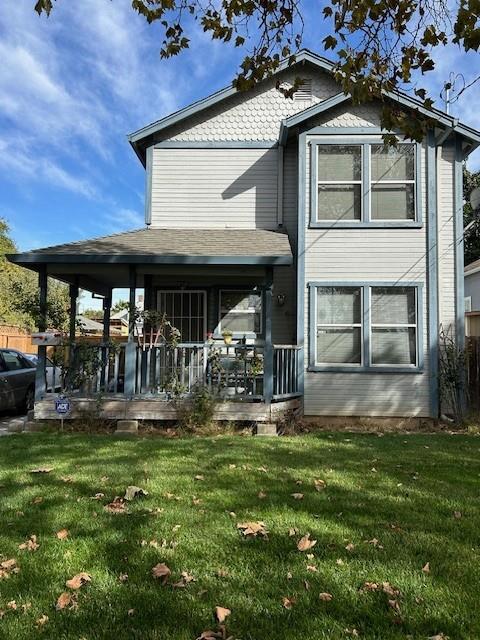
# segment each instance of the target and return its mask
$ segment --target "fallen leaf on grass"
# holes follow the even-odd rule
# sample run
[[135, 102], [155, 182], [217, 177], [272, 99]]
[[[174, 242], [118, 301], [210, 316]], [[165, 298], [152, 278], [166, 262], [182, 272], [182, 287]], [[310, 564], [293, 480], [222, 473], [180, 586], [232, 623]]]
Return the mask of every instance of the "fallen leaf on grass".
[[113, 514], [124, 513], [126, 508], [126, 506], [122, 498], [116, 496], [112, 502], [104, 506], [104, 510], [108, 512]]
[[198, 481], [204, 481], [204, 479], [205, 479], [203, 475], [198, 474], [194, 476], [194, 479]]
[[30, 473], [35, 474], [50, 473], [53, 469], [53, 467], [40, 467], [30, 470]]
[[462, 518], [462, 513], [459, 511], [454, 511], [453, 513], [453, 517], [456, 519], [458, 519]]
[[159, 563], [153, 567], [151, 571], [154, 578], [158, 578], [161, 580], [162, 584], [166, 584], [170, 575], [171, 575], [171, 571], [167, 565], [163, 563]]
[[307, 565], [307, 571], [313, 572], [317, 572], [318, 571], [316, 566], [314, 565]]
[[9, 578], [11, 574], [20, 572], [20, 569], [16, 563], [16, 559], [9, 559], [4, 561], [0, 562], [0, 580]]
[[90, 497], [90, 499], [95, 500], [100, 500], [106, 495], [100, 491], [93, 496]]
[[47, 617], [44, 613], [41, 617], [36, 620], [36, 625], [37, 627], [41, 627], [45, 625], [49, 620], [48, 615]]
[[442, 633], [429, 637], [428, 640], [449, 640], [449, 636], [447, 636]]
[[339, 566], [341, 566], [345, 564], [343, 560], [339, 558], [340, 559], [336, 559], [336, 564]]
[[427, 574], [430, 573], [430, 566], [428, 561], [422, 568], [423, 573]]
[[236, 528], [242, 530], [243, 536], [251, 536], [256, 537], [259, 535], [266, 538], [268, 533], [265, 527], [265, 523], [260, 521], [258, 522], [252, 522], [238, 523]]
[[171, 585], [175, 588], [182, 588], [186, 587], [189, 583], [195, 581], [195, 578], [187, 572], [183, 571], [181, 574], [181, 579], [177, 582]]
[[124, 573], [119, 575], [118, 579], [121, 583], [125, 583], [128, 579], [128, 574]]
[[265, 499], [267, 496], [267, 494], [262, 490], [260, 490], [257, 495], [257, 497], [261, 499]]
[[300, 500], [304, 498], [304, 494], [302, 493], [292, 493], [291, 496], [292, 497], [297, 500]]
[[216, 606], [215, 609], [215, 615], [219, 624], [223, 623], [227, 617], [231, 614], [231, 610], [220, 606]]
[[290, 528], [289, 531], [289, 537], [294, 537], [294, 536], [298, 535], [299, 532], [297, 528]]
[[8, 602], [7, 603], [7, 608], [13, 610], [17, 610], [17, 604], [15, 600], [13, 600]]
[[345, 628], [345, 632], [347, 635], [351, 635], [353, 637], [359, 637], [359, 633], [357, 629], [355, 628], [349, 629], [351, 628]]
[[37, 542], [37, 538], [35, 534], [32, 534], [29, 539], [25, 542], [20, 544], [18, 548], [21, 550], [26, 550], [34, 552], [38, 549], [40, 545]]
[[77, 598], [77, 594], [73, 594], [68, 592], [62, 592], [58, 598], [55, 607], [57, 611], [62, 610], [66, 608], [71, 609], [76, 609], [78, 606]]
[[79, 589], [85, 584], [91, 581], [91, 577], [88, 573], [84, 572], [80, 572], [80, 573], [76, 575], [65, 583], [68, 588], [73, 589]]
[[221, 631], [206, 630], [201, 633], [201, 635], [195, 640], [219, 640], [217, 639], [224, 640], [225, 638], [225, 634]]
[[333, 598], [332, 594], [325, 592], [323, 592], [319, 594], [319, 599], [322, 601], [328, 602], [332, 600]]
[[43, 501], [43, 497], [39, 496], [32, 500], [32, 504], [41, 504]]
[[127, 486], [124, 498], [125, 500], [130, 501], [137, 497], [142, 496], [147, 496], [148, 492], [142, 488], [132, 485], [128, 486]]
[[315, 479], [314, 482], [315, 489], [320, 492], [321, 491], [322, 491], [326, 488], [326, 484], [324, 480], [320, 479]]
[[394, 611], [396, 614], [400, 614], [401, 613], [400, 606], [397, 599], [389, 599], [388, 602], [389, 607], [394, 610]]
[[224, 578], [224, 577], [228, 577], [229, 573], [227, 569], [223, 568], [219, 568], [216, 572], [217, 577]]
[[355, 545], [352, 543], [350, 543], [345, 546], [345, 549], [350, 552], [354, 550], [355, 549]]
[[316, 540], [312, 540], [310, 539], [310, 535], [311, 534], [307, 533], [298, 541], [297, 545], [297, 549], [302, 552], [306, 551], [310, 549], [315, 545], [317, 541]]
[[64, 540], [68, 538], [69, 534], [69, 531], [66, 529], [61, 529], [56, 533], [56, 537], [60, 540]]
[[288, 597], [284, 596], [286, 597], [282, 597], [282, 603], [283, 607], [287, 609], [291, 609], [296, 602], [296, 599], [292, 597], [293, 598]]

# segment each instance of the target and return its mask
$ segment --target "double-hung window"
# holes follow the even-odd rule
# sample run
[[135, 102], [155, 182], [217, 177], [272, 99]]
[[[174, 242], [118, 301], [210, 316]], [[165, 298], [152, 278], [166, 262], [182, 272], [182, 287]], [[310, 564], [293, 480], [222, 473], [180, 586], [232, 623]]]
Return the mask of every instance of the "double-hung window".
[[310, 356], [309, 363], [311, 369], [372, 370], [421, 370], [423, 357], [421, 344], [422, 322], [422, 285], [401, 286], [384, 284], [374, 285], [362, 283], [345, 286], [340, 283], [330, 284], [310, 283]]
[[221, 290], [219, 302], [220, 311], [219, 324], [219, 332], [230, 330], [234, 335], [239, 336], [255, 334], [260, 334], [262, 330], [261, 321], [262, 295], [260, 291], [234, 290]]
[[329, 227], [334, 226], [419, 226], [421, 219], [419, 200], [419, 165], [420, 159], [419, 144], [401, 142], [396, 146], [387, 146], [380, 142], [362, 142], [345, 144], [317, 140], [311, 142], [311, 226]]

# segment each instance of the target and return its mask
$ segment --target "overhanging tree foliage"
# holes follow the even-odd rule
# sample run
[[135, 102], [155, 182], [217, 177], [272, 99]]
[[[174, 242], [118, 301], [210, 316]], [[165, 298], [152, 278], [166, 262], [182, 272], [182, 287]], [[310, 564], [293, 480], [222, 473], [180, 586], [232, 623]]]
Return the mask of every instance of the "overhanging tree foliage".
[[[193, 21], [198, 23], [213, 39], [245, 49], [246, 53], [233, 84], [240, 90], [248, 89], [277, 69], [282, 58], [295, 62], [295, 53], [302, 46], [304, 19], [308, 8], [310, 21], [324, 22], [322, 32], [331, 32], [322, 41], [323, 49], [333, 51], [337, 59], [335, 76], [346, 94], [350, 94], [356, 104], [382, 98], [383, 91], [407, 90], [412, 92], [428, 108], [433, 104], [425, 88], [417, 86], [418, 76], [434, 69], [435, 51], [448, 44], [457, 45], [465, 51], [478, 51], [480, 44], [480, 0], [402, 0], [326, 0], [314, 3], [310, 0], [221, 0], [214, 2], [199, 0], [132, 0], [132, 8], [150, 23], [156, 23], [164, 30], [160, 57], [169, 58], [188, 48], [190, 43], [189, 32]], [[382, 111], [382, 124], [385, 129], [399, 128], [409, 137], [420, 140], [424, 132], [425, 120], [414, 118], [387, 102]], [[56, 0], [35, 0], [35, 11], [51, 15]], [[299, 87], [299, 77], [293, 87], [284, 91], [288, 98]], [[478, 80], [478, 76], [467, 80], [465, 88]], [[78, 11], [82, 6], [81, 0], [77, 0]]]
[[[8, 262], [4, 254], [17, 252], [17, 248], [9, 235], [9, 228], [7, 222], [0, 218], [0, 323], [11, 324], [26, 329], [31, 330], [37, 327], [40, 309], [39, 302], [38, 277], [33, 272]], [[47, 318], [49, 328], [64, 329], [68, 326], [69, 310], [69, 299], [67, 286], [53, 279], [49, 279], [48, 288]]]

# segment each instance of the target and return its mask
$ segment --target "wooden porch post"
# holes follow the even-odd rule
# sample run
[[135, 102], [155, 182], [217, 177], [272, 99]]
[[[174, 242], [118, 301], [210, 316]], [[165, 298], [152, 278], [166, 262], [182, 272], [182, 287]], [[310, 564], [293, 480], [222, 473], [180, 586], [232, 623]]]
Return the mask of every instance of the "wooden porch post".
[[[48, 282], [47, 269], [46, 265], [41, 265], [39, 273], [39, 313], [38, 328], [40, 332], [46, 331], [47, 327], [47, 296]], [[46, 395], [46, 353], [47, 349], [45, 345], [38, 346], [38, 357], [35, 380], [35, 402], [40, 400]]]
[[78, 282], [69, 286], [70, 309], [69, 328], [69, 341], [71, 345], [75, 342], [76, 332], [76, 316], [77, 302], [79, 291]]
[[125, 354], [125, 368], [124, 391], [125, 395], [132, 396], [135, 394], [136, 368], [136, 346], [134, 333], [135, 329], [135, 305], [136, 283], [136, 269], [135, 265], [129, 265], [129, 285], [130, 289], [129, 300], [129, 324], [128, 339]]
[[273, 267], [267, 267], [266, 274], [266, 285], [264, 290], [262, 311], [263, 315], [264, 343], [264, 387], [263, 392], [265, 404], [270, 404], [273, 396], [273, 354], [272, 331], [273, 292]]
[[110, 321], [112, 298], [112, 291], [110, 288], [108, 295], [105, 296], [103, 300], [103, 326], [102, 343], [103, 341], [102, 350], [102, 368], [100, 378], [100, 388], [106, 391], [105, 387], [108, 359], [108, 348], [106, 345], [110, 338]]

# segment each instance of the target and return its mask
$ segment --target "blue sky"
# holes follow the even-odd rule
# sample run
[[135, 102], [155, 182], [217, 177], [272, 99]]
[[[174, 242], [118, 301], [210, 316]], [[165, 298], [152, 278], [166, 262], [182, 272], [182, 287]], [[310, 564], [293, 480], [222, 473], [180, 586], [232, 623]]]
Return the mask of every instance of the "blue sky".
[[[228, 46], [213, 42], [198, 28], [189, 33], [192, 40], [190, 50], [171, 60], [159, 60], [160, 31], [132, 12], [130, 0], [58, 0], [50, 18], [40, 17], [33, 11], [34, 0], [3, 0], [0, 21], [0, 217], [7, 218], [18, 246], [23, 250], [136, 228], [143, 225], [144, 170], [126, 140], [126, 134], [230, 83], [243, 53]], [[439, 90], [451, 71], [462, 71], [468, 79], [478, 66], [478, 56], [461, 54], [454, 48], [441, 50], [437, 58], [437, 71], [428, 75], [426, 83], [440, 107]], [[480, 128], [480, 86], [476, 86], [452, 107], [452, 113], [471, 125]], [[309, 8], [304, 45], [320, 53], [323, 26], [311, 3], [304, 1]], [[471, 167], [480, 168], [480, 154], [475, 154]]]

